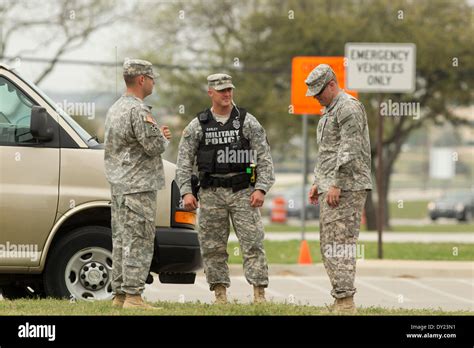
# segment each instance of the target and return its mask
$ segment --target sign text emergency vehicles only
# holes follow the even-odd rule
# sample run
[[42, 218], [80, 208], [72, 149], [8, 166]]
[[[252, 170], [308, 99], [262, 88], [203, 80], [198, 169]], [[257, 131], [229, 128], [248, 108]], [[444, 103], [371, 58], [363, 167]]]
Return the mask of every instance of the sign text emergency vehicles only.
[[411, 43], [348, 43], [345, 45], [346, 69], [346, 85], [348, 89], [355, 90], [359, 92], [374, 92], [378, 93], [389, 92], [413, 92], [415, 88], [416, 46]]

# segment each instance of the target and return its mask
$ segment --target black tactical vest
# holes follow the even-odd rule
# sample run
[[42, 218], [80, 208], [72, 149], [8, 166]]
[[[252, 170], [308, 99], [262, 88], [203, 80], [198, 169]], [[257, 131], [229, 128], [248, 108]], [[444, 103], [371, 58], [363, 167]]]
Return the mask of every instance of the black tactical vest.
[[224, 174], [234, 172], [245, 172], [250, 165], [250, 143], [243, 135], [243, 126], [247, 111], [245, 109], [234, 106], [229, 119], [223, 126], [215, 120], [209, 108], [197, 114], [200, 123], [202, 128], [203, 135], [198, 147], [197, 156], [197, 164], [199, 172], [212, 174], [217, 173]]

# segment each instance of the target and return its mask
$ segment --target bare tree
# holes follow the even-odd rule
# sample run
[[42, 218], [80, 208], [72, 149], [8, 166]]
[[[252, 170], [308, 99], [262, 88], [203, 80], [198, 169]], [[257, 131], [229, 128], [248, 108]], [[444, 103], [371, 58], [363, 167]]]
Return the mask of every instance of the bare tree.
[[[0, 59], [9, 62], [26, 55], [32, 55], [37, 56], [40, 51], [52, 52], [45, 67], [34, 81], [39, 84], [51, 73], [61, 57], [85, 44], [92, 34], [117, 21], [126, 18], [127, 13], [133, 13], [130, 5], [112, 0], [57, 0], [49, 2], [22, 0], [3, 0], [0, 4]], [[37, 40], [33, 47], [19, 50], [15, 45], [15, 41], [18, 35], [27, 35]]]

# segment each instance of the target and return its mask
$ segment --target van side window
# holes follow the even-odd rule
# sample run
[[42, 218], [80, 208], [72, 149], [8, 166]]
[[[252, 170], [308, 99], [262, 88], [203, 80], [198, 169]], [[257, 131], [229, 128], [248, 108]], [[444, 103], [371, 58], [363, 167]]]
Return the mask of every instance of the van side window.
[[37, 143], [30, 132], [31, 109], [34, 104], [31, 99], [13, 84], [9, 81], [0, 76], [0, 145], [9, 145], [25, 143]]

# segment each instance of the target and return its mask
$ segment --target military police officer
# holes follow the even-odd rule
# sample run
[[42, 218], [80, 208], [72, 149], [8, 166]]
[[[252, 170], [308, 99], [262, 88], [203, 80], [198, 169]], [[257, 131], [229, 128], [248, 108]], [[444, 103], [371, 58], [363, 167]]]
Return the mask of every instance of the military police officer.
[[106, 176], [111, 186], [112, 202], [112, 230], [113, 252], [112, 290], [114, 295], [113, 306], [127, 308], [154, 308], [144, 302], [141, 296], [150, 268], [154, 248], [156, 203], [157, 191], [164, 186], [164, 171], [161, 156], [168, 144], [171, 135], [167, 126], [159, 127], [151, 112], [151, 107], [144, 104], [143, 99], [152, 93], [156, 76], [150, 62], [137, 59], [126, 59], [123, 66], [123, 74], [127, 89], [125, 94], [120, 97], [108, 111], [105, 124], [105, 162]]
[[308, 89], [306, 95], [317, 99], [325, 108], [323, 117], [319, 121], [317, 129], [317, 143], [319, 147], [314, 182], [309, 194], [309, 201], [314, 204], [320, 204], [320, 244], [323, 261], [333, 288], [331, 293], [335, 300], [333, 307], [335, 311], [352, 313], [356, 311], [353, 297], [356, 291], [354, 284], [356, 265], [356, 245], [359, 233], [361, 216], [366, 198], [366, 191], [372, 189], [371, 174], [371, 153], [367, 120], [364, 107], [357, 99], [347, 94], [339, 88], [334, 71], [327, 64], [320, 64], [310, 73], [305, 81]]
[[[185, 129], [179, 147], [176, 178], [183, 198], [184, 207], [189, 210], [198, 208], [197, 197], [200, 201], [199, 236], [205, 272], [211, 291], [215, 291], [216, 303], [227, 303], [226, 288], [230, 286], [227, 246], [231, 219], [242, 250], [243, 265], [247, 282], [254, 286], [254, 303], [265, 302], [264, 290], [268, 285], [268, 268], [263, 244], [264, 230], [259, 209], [263, 205], [265, 195], [274, 183], [274, 175], [273, 164], [265, 131], [255, 117], [242, 108], [233, 104], [233, 85], [231, 76], [224, 74], [213, 74], [208, 77], [208, 93], [213, 106], [199, 113]], [[201, 189], [198, 196], [194, 197], [191, 180], [196, 156]]]

